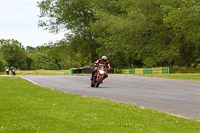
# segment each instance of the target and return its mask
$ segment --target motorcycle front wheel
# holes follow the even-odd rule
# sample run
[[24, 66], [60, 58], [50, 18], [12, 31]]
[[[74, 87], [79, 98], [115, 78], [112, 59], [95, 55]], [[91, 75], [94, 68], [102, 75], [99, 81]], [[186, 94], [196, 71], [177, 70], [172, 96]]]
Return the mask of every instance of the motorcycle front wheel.
[[91, 82], [91, 87], [94, 87], [95, 85], [93, 79]]
[[96, 83], [96, 77], [94, 76], [92, 81], [91, 79], [91, 87], [94, 87]]
[[99, 86], [101, 82], [101, 78], [103, 77], [99, 76], [98, 81], [97, 79], [96, 87], [100, 87]]

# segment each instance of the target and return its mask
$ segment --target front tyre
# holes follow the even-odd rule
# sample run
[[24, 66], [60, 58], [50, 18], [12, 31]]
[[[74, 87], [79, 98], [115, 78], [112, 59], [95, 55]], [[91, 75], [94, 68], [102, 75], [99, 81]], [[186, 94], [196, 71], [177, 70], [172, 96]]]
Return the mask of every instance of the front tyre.
[[103, 77], [99, 76], [98, 81], [97, 79], [96, 87], [100, 87], [99, 86], [101, 82], [101, 78]]
[[94, 87], [95, 85], [93, 79], [91, 82], [91, 87]]
[[91, 81], [91, 87], [94, 87], [96, 83], [96, 78], [95, 75]]

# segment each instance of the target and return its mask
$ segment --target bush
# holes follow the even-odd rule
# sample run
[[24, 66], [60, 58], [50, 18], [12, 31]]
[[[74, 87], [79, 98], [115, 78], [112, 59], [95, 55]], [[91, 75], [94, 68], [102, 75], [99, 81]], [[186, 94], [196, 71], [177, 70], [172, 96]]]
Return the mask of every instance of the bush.
[[1, 58], [0, 61], [0, 72], [4, 72], [5, 68], [5, 66]]
[[115, 68], [114, 71], [114, 73], [119, 74], [121, 74], [121, 69]]

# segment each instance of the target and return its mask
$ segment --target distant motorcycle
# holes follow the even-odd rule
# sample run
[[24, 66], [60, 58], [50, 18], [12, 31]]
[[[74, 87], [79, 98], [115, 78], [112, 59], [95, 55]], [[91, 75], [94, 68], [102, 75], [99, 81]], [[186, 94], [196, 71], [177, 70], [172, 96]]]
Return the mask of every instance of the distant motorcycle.
[[11, 70], [14, 77], [16, 75], [15, 70], [12, 66]]
[[94, 86], [99, 87], [100, 83], [102, 83], [104, 78], [105, 74], [107, 74], [107, 67], [105, 65], [99, 64], [99, 67], [98, 65], [97, 70], [93, 77], [93, 80], [91, 82], [91, 87], [96, 87]]

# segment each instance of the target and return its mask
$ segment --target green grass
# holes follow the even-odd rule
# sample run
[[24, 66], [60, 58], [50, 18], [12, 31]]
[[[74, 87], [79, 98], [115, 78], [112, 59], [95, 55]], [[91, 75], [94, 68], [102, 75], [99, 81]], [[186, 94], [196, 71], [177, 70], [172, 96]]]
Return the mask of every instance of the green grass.
[[156, 110], [145, 109], [141, 109], [138, 107], [132, 105], [96, 98], [85, 97], [78, 95], [69, 94], [58, 91], [52, 90], [34, 85], [17, 77], [0, 77], [0, 132], [4, 133], [11, 132], [27, 133], [36, 132], [41, 132], [45, 133], [56, 132], [62, 133], [67, 132], [82, 132], [86, 133], [90, 132], [109, 133], [111, 132], [116, 133], [132, 132], [143, 133], [147, 132], [152, 133], [172, 132], [175, 133], [196, 133], [200, 132], [200, 121], [195, 120], [180, 118], [155, 111]]
[[140, 75], [137, 76], [141, 76], [154, 77], [163, 78], [172, 79], [187, 80], [196, 81], [200, 81], [200, 74], [144, 74]]
[[[69, 75], [70, 74], [70, 70], [16, 70], [16, 74], [19, 75]], [[1, 72], [0, 75], [5, 75], [5, 72]], [[10, 74], [11, 75], [12, 75], [11, 71]]]
[[67, 132], [80, 133], [126, 133], [172, 133], [200, 133], [200, 123], [198, 120], [186, 119], [173, 116], [150, 109], [142, 109], [134, 105], [115, 102], [114, 101], [97, 98], [86, 97], [78, 95], [70, 94], [34, 85], [17, 77], [0, 77], [0, 132], [3, 133], [37, 133], [63, 133]]

